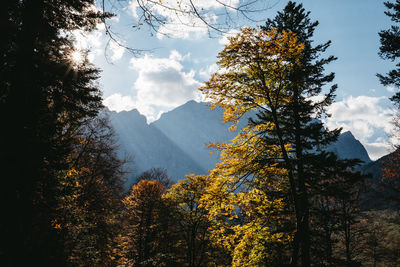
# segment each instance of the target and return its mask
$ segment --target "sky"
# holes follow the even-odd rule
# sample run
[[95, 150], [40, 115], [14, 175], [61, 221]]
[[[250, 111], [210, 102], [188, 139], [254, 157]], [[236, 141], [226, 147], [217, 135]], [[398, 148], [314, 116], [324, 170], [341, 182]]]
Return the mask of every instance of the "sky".
[[[109, 39], [103, 25], [99, 26], [98, 30], [88, 34], [75, 33], [77, 49], [90, 49], [88, 57], [91, 62], [102, 70], [99, 85], [103, 92], [104, 104], [111, 110], [118, 111], [136, 109], [147, 118], [148, 123], [158, 119], [162, 113], [173, 109], [191, 100], [201, 101], [202, 97], [198, 89], [217, 69], [216, 63], [218, 54], [226, 43], [228, 33], [220, 34], [214, 31], [209, 32], [199, 21], [180, 16], [181, 21], [195, 24], [195, 28], [181, 25], [176, 16], [161, 9], [154, 9], [155, 14], [163, 15], [170, 23], [155, 30], [150, 30], [147, 26], [135, 27], [141, 14], [135, 1], [109, 1], [106, 8], [117, 15], [108, 22], [109, 28], [120, 43], [128, 47], [144, 51], [138, 54], [133, 54]], [[384, 87], [379, 82], [376, 73], [385, 73], [394, 67], [394, 63], [380, 59], [378, 55], [379, 45], [378, 31], [389, 28], [392, 23], [385, 13], [384, 0], [304, 0], [298, 2], [303, 4], [304, 8], [311, 13], [311, 19], [320, 21], [314, 35], [315, 44], [321, 43], [331, 40], [332, 44], [324, 56], [334, 55], [339, 59], [327, 66], [326, 71], [336, 73], [335, 82], [338, 86], [336, 102], [327, 110], [332, 116], [325, 121], [328, 128], [343, 127], [344, 132], [348, 130], [364, 145], [372, 159], [376, 159], [392, 151], [390, 134], [392, 130], [391, 120], [394, 108], [388, 99], [397, 90], [392, 87]], [[265, 10], [251, 14], [253, 21], [246, 20], [233, 13], [230, 13], [234, 27], [264, 25], [266, 18], [273, 18], [286, 4], [288, 0], [263, 0]], [[215, 0], [195, 0], [197, 4], [207, 12], [206, 20], [218, 22], [225, 20], [223, 9], [218, 7]], [[222, 0], [234, 6], [240, 5], [240, 0]], [[174, 0], [163, 0], [163, 2], [177, 4]], [[236, 33], [234, 28], [229, 33]]]

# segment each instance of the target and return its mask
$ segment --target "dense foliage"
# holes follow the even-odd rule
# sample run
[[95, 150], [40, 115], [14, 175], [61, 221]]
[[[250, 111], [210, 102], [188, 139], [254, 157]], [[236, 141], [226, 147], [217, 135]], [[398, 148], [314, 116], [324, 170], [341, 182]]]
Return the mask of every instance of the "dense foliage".
[[77, 63], [73, 58], [74, 48], [70, 32], [74, 30], [92, 31], [105, 17], [111, 16], [94, 8], [94, 0], [75, 1], [24, 0], [3, 2], [0, 15], [2, 32], [0, 56], [0, 123], [8, 129], [0, 132], [1, 147], [0, 158], [2, 171], [1, 188], [1, 206], [6, 217], [0, 221], [1, 237], [0, 255], [3, 266], [26, 266], [26, 261], [35, 266], [89, 265], [107, 261], [110, 241], [118, 211], [121, 180], [121, 162], [115, 157], [111, 131], [106, 123], [94, 120], [102, 106], [101, 94], [95, 82], [100, 72], [85, 60]]
[[[333, 102], [336, 85], [327, 86], [334, 80], [334, 74], [325, 74], [325, 65], [335, 60], [333, 56], [321, 58], [331, 42], [314, 45], [312, 37], [318, 22], [312, 22], [302, 5], [291, 2], [262, 28], [243, 28], [219, 54], [219, 69], [200, 89], [211, 102], [211, 107], [220, 106], [224, 108], [223, 120], [231, 124], [230, 129], [235, 132], [238, 119], [255, 114], [231, 142], [208, 145], [220, 152], [220, 163], [206, 175], [190, 175], [173, 185], [165, 170], [154, 168], [140, 174], [127, 192], [123, 192], [124, 178], [124, 161], [118, 157], [115, 137], [102, 108], [100, 90], [95, 82], [100, 72], [85, 59], [81, 62], [74, 61], [73, 30], [90, 32], [112, 15], [96, 9], [94, 0], [5, 0], [0, 11], [2, 35], [0, 43], [0, 122], [4, 127], [0, 134], [1, 206], [4, 215], [0, 221], [0, 266], [300, 266], [399, 266], [400, 221], [398, 205], [387, 210], [364, 211], [361, 205], [366, 176], [355, 170], [359, 160], [339, 160], [335, 154], [324, 151], [326, 146], [337, 139], [340, 129], [328, 130], [319, 119], [327, 115], [325, 109]], [[381, 32], [381, 57], [393, 60], [398, 58], [399, 28], [394, 26]], [[395, 153], [387, 162], [382, 181], [393, 186], [394, 193], [384, 199], [398, 204], [399, 155]], [[399, 86], [399, 70], [395, 69], [386, 76], [379, 76], [383, 84]], [[394, 22], [399, 23], [400, 1], [385, 3]], [[399, 94], [392, 98], [398, 104]]]
[[[318, 259], [321, 255], [316, 247], [311, 250], [311, 241], [315, 231], [324, 229], [328, 236], [321, 240], [321, 233], [317, 233], [320, 242], [330, 243], [332, 229], [326, 229], [332, 211], [325, 210], [334, 208], [345, 188], [340, 188], [336, 185], [352, 183], [350, 177], [355, 176], [362, 181], [362, 176], [351, 171], [358, 162], [338, 160], [333, 154], [324, 151], [327, 145], [336, 140], [341, 129], [328, 131], [317, 118], [325, 115], [325, 109], [333, 100], [336, 85], [331, 86], [319, 101], [311, 98], [321, 96], [324, 86], [333, 80], [334, 74], [324, 74], [324, 66], [335, 59], [334, 57], [320, 58], [320, 54], [328, 48], [330, 43], [313, 46], [311, 37], [318, 22], [311, 22], [309, 14], [300, 6], [290, 1], [283, 11], [259, 30], [246, 28], [238, 35], [230, 39], [230, 42], [219, 55], [219, 69], [201, 89], [213, 104], [225, 108], [224, 121], [234, 122], [252, 109], [256, 111], [256, 117], [249, 120], [249, 126], [240, 133], [231, 145], [220, 144], [216, 147], [223, 151], [222, 157], [225, 161], [215, 170], [228, 170], [228, 174], [221, 174], [229, 182], [222, 182], [223, 185], [238, 184], [245, 187], [259, 189], [259, 185], [247, 185], [248, 181], [263, 184], [266, 200], [286, 203], [287, 210], [292, 212], [294, 229], [278, 238], [282, 243], [291, 233], [291, 264], [296, 265], [308, 266], [313, 263], [330, 261], [332, 256], [329, 251], [324, 259]], [[281, 192], [281, 198], [273, 199], [272, 189]], [[278, 218], [269, 217], [271, 225], [279, 226]], [[275, 210], [279, 215], [279, 207], [271, 204], [268, 210]], [[236, 185], [230, 191], [239, 190], [242, 194], [242, 189]], [[270, 205], [261, 202], [259, 206], [266, 208]], [[211, 183], [219, 183], [217, 178]], [[269, 224], [263, 221], [264, 228]], [[278, 234], [277, 230], [269, 231]], [[229, 201], [233, 209], [233, 202]], [[311, 251], [316, 254], [310, 256]], [[324, 225], [315, 225], [317, 222]]]

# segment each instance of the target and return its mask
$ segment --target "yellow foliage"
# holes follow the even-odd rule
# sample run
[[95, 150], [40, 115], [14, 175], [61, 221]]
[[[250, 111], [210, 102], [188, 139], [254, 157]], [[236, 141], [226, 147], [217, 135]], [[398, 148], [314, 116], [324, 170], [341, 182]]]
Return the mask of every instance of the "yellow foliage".
[[[282, 159], [282, 147], [290, 154], [292, 144], [287, 144], [281, 147], [277, 145], [264, 143], [263, 135], [275, 128], [274, 122], [256, 123], [256, 125], [250, 124], [239, 132], [230, 143], [220, 143], [208, 144], [208, 147], [221, 152], [219, 164], [209, 173], [205, 191], [200, 200], [201, 206], [205, 208], [212, 223], [210, 230], [212, 239], [215, 244], [227, 248], [232, 254], [232, 266], [259, 266], [272, 261], [271, 246], [288, 246], [293, 234], [290, 230], [284, 231], [277, 230], [284, 219], [285, 201], [278, 195], [285, 196], [289, 186], [287, 170], [272, 161], [266, 159]], [[219, 106], [224, 108], [223, 121], [233, 123], [229, 130], [235, 130], [239, 119], [250, 111], [267, 109], [272, 106], [278, 107], [287, 103], [291, 97], [285, 81], [289, 72], [300, 60], [304, 45], [299, 43], [294, 33], [284, 31], [280, 34], [274, 29], [268, 32], [250, 28], [243, 28], [239, 34], [231, 38], [229, 43], [219, 55], [219, 63], [220, 71], [212, 75], [209, 81], [200, 89], [208, 100], [212, 101], [211, 107]]]
[[211, 99], [213, 108], [217, 105], [224, 108], [223, 121], [237, 123], [237, 120], [250, 110], [260, 109], [265, 108], [266, 104], [278, 105], [289, 101], [288, 96], [285, 96], [285, 79], [287, 74], [301, 58], [301, 53], [304, 48], [304, 44], [298, 42], [296, 35], [294, 33], [284, 31], [279, 33], [274, 29], [268, 32], [251, 28], [243, 28], [240, 34], [230, 38], [230, 42], [219, 55], [220, 60], [218, 62], [221, 71], [213, 74], [209, 81], [200, 89], [207, 99]]

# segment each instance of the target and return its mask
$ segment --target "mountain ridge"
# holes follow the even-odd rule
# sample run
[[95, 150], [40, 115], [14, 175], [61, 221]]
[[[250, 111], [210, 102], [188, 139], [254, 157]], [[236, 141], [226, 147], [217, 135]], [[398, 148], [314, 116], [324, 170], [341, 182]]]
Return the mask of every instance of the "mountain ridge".
[[[188, 173], [206, 174], [208, 170], [213, 169], [218, 160], [219, 153], [210, 154], [210, 150], [205, 145], [211, 142], [227, 142], [236, 136], [237, 132], [228, 131], [229, 125], [221, 120], [223, 110], [217, 106], [213, 111], [203, 102], [197, 102], [192, 100], [168, 112], [162, 114], [158, 120], [148, 124], [145, 117], [136, 110], [120, 112], [110, 112], [110, 118], [111, 124], [114, 128], [119, 140], [120, 150], [120, 155], [129, 154], [135, 156], [134, 171], [128, 182], [136, 175], [152, 167], [165, 168], [173, 180], [180, 180]], [[359, 158], [366, 163], [371, 162], [367, 152], [361, 143], [349, 132], [344, 132], [339, 137], [337, 142], [329, 146], [327, 150], [336, 153], [339, 158]], [[238, 129], [243, 128], [247, 123], [247, 117], [239, 121]]]

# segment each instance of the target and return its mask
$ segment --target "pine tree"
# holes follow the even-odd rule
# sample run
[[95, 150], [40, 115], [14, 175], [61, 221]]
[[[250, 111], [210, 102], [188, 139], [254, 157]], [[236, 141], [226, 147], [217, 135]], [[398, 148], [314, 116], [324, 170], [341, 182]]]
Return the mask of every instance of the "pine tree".
[[[388, 1], [384, 3], [389, 10], [384, 13], [397, 25], [394, 25], [389, 29], [379, 32], [381, 46], [380, 47], [379, 55], [384, 59], [392, 61], [396, 61], [400, 56], [400, 28], [398, 25], [400, 22], [400, 1], [396, 0], [395, 2], [390, 2]], [[400, 176], [398, 172], [400, 164], [400, 152], [399, 145], [396, 143], [396, 151], [389, 155], [387, 159], [384, 163], [385, 168], [383, 172], [382, 183], [385, 191], [388, 191], [392, 193], [385, 194], [389, 201], [394, 201], [398, 206], [399, 200], [398, 193], [400, 189]], [[377, 74], [378, 77], [381, 83], [386, 86], [393, 85], [398, 88], [400, 87], [400, 63], [397, 63], [395, 68], [385, 75]], [[400, 140], [400, 115], [398, 111], [394, 116], [393, 123], [395, 130], [392, 136], [397, 142]], [[400, 108], [400, 92], [398, 92], [390, 98], [397, 107]]]
[[[400, 29], [398, 25], [394, 25], [389, 29], [379, 32], [381, 46], [380, 47], [379, 55], [384, 59], [394, 61], [400, 57]], [[381, 83], [386, 86], [393, 85], [400, 88], [400, 63], [396, 63], [396, 69], [391, 70], [387, 75], [377, 74], [377, 75]], [[400, 1], [396, 0], [394, 3], [388, 1], [384, 3], [388, 10], [384, 13], [394, 22], [398, 24], [400, 21]], [[398, 92], [391, 98], [395, 103], [400, 104], [400, 93]]]

